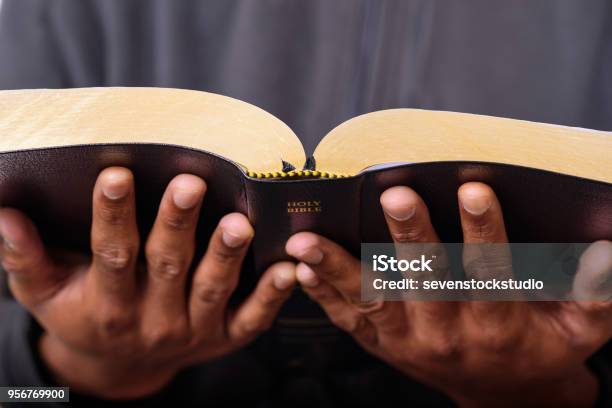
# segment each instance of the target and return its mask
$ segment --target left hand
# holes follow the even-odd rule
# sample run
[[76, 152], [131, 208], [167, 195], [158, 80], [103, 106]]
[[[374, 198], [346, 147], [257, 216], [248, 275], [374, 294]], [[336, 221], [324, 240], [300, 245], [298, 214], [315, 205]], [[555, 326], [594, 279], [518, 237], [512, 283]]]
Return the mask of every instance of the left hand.
[[144, 257], [139, 256], [142, 238], [138, 229], [134, 175], [126, 168], [113, 167], [103, 170], [96, 181], [92, 196], [92, 221], [89, 253], [59, 251], [44, 245], [34, 223], [22, 211], [6, 208], [0, 209], [0, 262], [8, 274], [10, 288], [16, 299], [27, 308], [43, 329], [36, 348], [40, 362], [44, 364], [55, 383], [70, 387], [74, 391], [107, 400], [122, 400], [143, 398], [161, 391], [182, 369], [227, 355], [247, 345], [270, 326], [295, 284], [295, 266], [287, 262], [276, 263], [263, 273], [251, 294], [240, 304], [234, 305], [230, 298], [238, 284], [242, 264], [255, 232], [246, 216], [237, 212], [222, 217], [208, 242], [205, 254], [191, 273], [191, 267], [196, 249], [196, 230], [207, 186], [204, 180], [189, 174], [178, 175], [168, 185], [160, 203], [157, 216], [144, 245]]
[[[612, 302], [503, 302], [481, 301], [459, 302], [423, 301], [401, 302], [361, 301], [360, 261], [326, 238], [305, 231], [291, 237], [286, 246], [287, 253], [301, 261], [297, 267], [297, 277], [306, 293], [321, 305], [333, 323], [349, 333], [367, 350], [412, 377], [443, 391], [461, 406], [591, 406], [597, 398], [598, 386], [595, 378], [585, 365], [585, 360], [612, 337]], [[461, 222], [465, 243], [505, 243], [507, 238], [500, 204], [491, 188], [481, 183], [466, 183], [458, 191]], [[421, 198], [409, 187], [393, 187], [382, 194], [381, 201], [390, 233], [396, 243], [407, 242], [435, 243], [440, 241], [430, 221], [427, 207]], [[612, 243], [599, 241], [587, 250], [602, 255], [608, 269], [612, 269]]]

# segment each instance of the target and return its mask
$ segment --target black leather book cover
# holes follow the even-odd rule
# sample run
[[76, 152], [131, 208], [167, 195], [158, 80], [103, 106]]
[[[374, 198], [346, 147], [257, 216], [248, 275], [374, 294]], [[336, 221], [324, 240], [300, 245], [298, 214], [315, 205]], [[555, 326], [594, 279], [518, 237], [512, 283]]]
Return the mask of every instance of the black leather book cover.
[[[205, 249], [210, 235], [222, 215], [236, 211], [246, 214], [253, 224], [256, 234], [242, 272], [237, 298], [251, 290], [259, 274], [274, 262], [288, 258], [284, 250], [285, 243], [292, 234], [301, 231], [313, 231], [336, 241], [358, 257], [361, 242], [390, 242], [379, 199], [384, 190], [395, 185], [406, 185], [416, 190], [428, 205], [433, 222], [443, 242], [461, 242], [456, 195], [457, 188], [467, 181], [481, 181], [490, 185], [497, 194], [502, 205], [510, 242], [588, 242], [612, 238], [612, 185], [541, 170], [500, 164], [465, 162], [439, 162], [402, 165], [365, 172], [357, 176], [340, 179], [257, 179], [249, 177], [233, 163], [210, 153], [176, 146], [145, 144], [113, 144], [108, 145], [87, 145], [0, 153], [0, 205], [22, 209], [35, 221], [47, 246], [87, 251], [91, 218], [91, 195], [98, 172], [109, 166], [125, 166], [133, 171], [136, 183], [137, 209], [141, 236], [145, 237], [153, 222], [161, 196], [168, 182], [177, 174], [190, 173], [204, 178], [208, 185], [197, 234], [198, 260]], [[270, 340], [284, 348], [290, 356], [305, 347], [312, 349], [343, 337], [328, 324], [318, 306], [297, 289], [283, 310]]]

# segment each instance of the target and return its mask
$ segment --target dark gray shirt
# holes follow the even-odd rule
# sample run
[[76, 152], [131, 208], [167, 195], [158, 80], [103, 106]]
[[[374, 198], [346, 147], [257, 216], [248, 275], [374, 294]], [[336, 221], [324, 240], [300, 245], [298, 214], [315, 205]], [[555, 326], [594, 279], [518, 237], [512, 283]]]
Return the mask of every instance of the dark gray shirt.
[[[352, 116], [378, 109], [406, 107], [460, 111], [612, 130], [612, 2], [605, 0], [473, 0], [459, 1], [437, 0], [173, 0], [5, 0], [0, 16], [0, 89], [50, 87], [123, 86], [155, 86], [189, 88], [220, 93], [254, 103], [282, 119], [298, 133], [309, 153], [326, 132]], [[175, 401], [182, 395], [193, 403], [227, 402], [239, 394], [256, 405], [291, 401], [293, 406], [309, 405], [382, 404], [401, 397], [406, 404], [443, 404], [443, 397], [364, 357], [363, 370], [329, 372], [324, 375], [292, 374], [294, 380], [283, 384], [287, 395], [279, 397], [279, 375], [257, 365], [246, 352], [183, 373], [163, 394]], [[0, 385], [42, 383], [49, 381], [31, 346], [39, 330], [18, 306], [4, 304], [0, 332]], [[611, 390], [603, 373], [607, 361], [600, 356], [595, 359], [604, 392]]]

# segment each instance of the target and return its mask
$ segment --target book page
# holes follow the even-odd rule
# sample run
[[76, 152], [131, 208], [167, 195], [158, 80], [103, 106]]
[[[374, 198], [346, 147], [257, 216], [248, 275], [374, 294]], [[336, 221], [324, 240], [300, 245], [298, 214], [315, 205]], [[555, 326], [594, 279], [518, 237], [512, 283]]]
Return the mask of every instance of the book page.
[[205, 92], [175, 89], [153, 88], [79, 88], [81, 89], [0, 91], [0, 152], [85, 144], [130, 143], [156, 143], [178, 145], [210, 152], [224, 157], [251, 171], [261, 172], [280, 171], [284, 160], [300, 168], [305, 161], [305, 153], [299, 140], [290, 128], [274, 116], [255, 106], [232, 98]]
[[445, 161], [479, 161], [509, 164], [540, 169], [612, 183], [612, 132], [608, 132], [463, 113], [409, 109], [394, 109], [365, 114], [343, 123], [330, 132], [320, 143], [314, 153], [318, 170], [353, 175], [357, 174], [369, 167], [386, 163], [411, 163]]

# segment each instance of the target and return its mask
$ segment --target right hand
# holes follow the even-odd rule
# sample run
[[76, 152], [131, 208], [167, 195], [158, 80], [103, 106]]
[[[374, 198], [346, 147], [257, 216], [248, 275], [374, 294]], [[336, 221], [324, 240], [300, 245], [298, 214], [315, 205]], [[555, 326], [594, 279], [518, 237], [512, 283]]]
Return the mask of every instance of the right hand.
[[295, 284], [295, 266], [287, 261], [273, 265], [262, 276], [254, 292], [236, 309], [228, 310], [228, 300], [237, 285], [242, 262], [254, 233], [246, 217], [238, 212], [222, 218], [212, 236], [205, 254], [191, 279], [188, 273], [195, 250], [195, 232], [200, 208], [206, 189], [205, 181], [195, 176], [184, 174], [176, 177], [170, 182], [162, 199], [157, 218], [145, 245], [146, 265], [138, 263], [139, 237], [137, 228], [133, 176], [129, 170], [122, 168], [108, 168], [99, 175], [93, 194], [93, 223], [91, 231], [92, 257], [74, 254], [59, 258], [49, 253], [43, 245], [33, 223], [20, 211], [5, 208], [0, 210], [0, 233], [4, 241], [0, 249], [0, 258], [9, 278], [9, 286], [16, 299], [28, 309], [45, 330], [38, 344], [40, 355], [59, 384], [70, 386], [76, 391], [110, 399], [138, 398], [157, 392], [167, 384], [181, 368], [223, 355], [247, 344], [270, 325]]
[[[300, 232], [289, 239], [286, 245], [287, 253], [299, 260], [297, 276], [306, 293], [323, 308], [333, 323], [350, 334], [365, 350], [387, 362], [408, 376], [445, 393], [461, 407], [591, 406], [597, 398], [598, 381], [584, 361], [612, 338], [612, 305], [608, 284], [612, 271], [612, 242], [600, 241], [590, 246], [581, 257], [573, 289], [582, 301], [542, 302], [479, 300], [464, 301], [418, 300], [392, 301], [362, 299], [361, 282], [362, 263], [339, 245], [326, 238], [310, 232]], [[473, 182], [461, 185], [458, 191], [458, 204], [464, 243], [463, 262], [467, 280], [507, 279], [513, 277], [511, 253], [506, 245], [496, 246], [482, 253], [473, 244], [506, 244], [508, 240], [501, 205], [492, 189], [485, 184]], [[385, 190], [380, 199], [390, 233], [400, 259], [414, 259], [420, 254], [437, 255], [433, 273], [409, 275], [417, 279], [448, 280], [449, 276], [440, 273], [446, 263], [438, 235], [431, 222], [427, 205], [415, 191], [404, 185]]]

